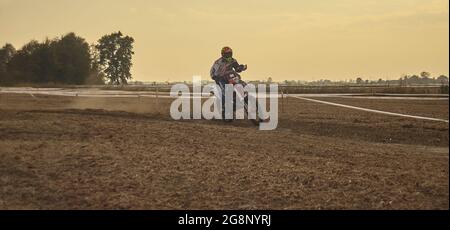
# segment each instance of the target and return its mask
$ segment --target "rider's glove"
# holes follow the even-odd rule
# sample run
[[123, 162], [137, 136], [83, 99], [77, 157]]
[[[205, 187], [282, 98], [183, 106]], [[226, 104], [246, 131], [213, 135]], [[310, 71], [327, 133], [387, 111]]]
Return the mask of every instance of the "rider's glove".
[[241, 72], [247, 70], [247, 65], [239, 65], [238, 69], [237, 67], [237, 72]]

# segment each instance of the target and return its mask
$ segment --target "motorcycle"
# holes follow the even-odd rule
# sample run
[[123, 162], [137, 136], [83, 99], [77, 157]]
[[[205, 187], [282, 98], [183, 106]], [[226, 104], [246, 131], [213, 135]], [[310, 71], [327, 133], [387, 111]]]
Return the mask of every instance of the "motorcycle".
[[[243, 89], [248, 85], [245, 81], [243, 81], [240, 75], [240, 74], [235, 71], [232, 71], [227, 77], [228, 83], [234, 85], [232, 86], [239, 84], [243, 86], [241, 87], [235, 87], [234, 89], [233, 100], [233, 108], [234, 116], [237, 109], [237, 99], [241, 102], [243, 102], [245, 115], [247, 115], [247, 119], [249, 116], [249, 109], [253, 109], [249, 107], [249, 97], [253, 97], [255, 95], [251, 95]], [[256, 119], [249, 119], [254, 125], [259, 126], [261, 120], [259, 112], [259, 108], [260, 108], [258, 100], [255, 98], [256, 103], [255, 110], [256, 111], [250, 111], [255, 113], [256, 115]]]

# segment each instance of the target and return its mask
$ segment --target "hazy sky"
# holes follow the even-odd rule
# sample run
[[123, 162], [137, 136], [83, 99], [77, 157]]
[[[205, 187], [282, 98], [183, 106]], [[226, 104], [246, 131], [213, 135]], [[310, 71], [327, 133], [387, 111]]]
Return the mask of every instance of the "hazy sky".
[[85, 38], [90, 43], [98, 40], [102, 35], [120, 30], [124, 33], [132, 36], [136, 39], [133, 73], [135, 80], [145, 81], [190, 80], [192, 75], [200, 75], [208, 79], [210, 66], [219, 57], [221, 48], [227, 44], [235, 50], [235, 57], [241, 62], [249, 65], [249, 71], [242, 76], [247, 79], [266, 79], [270, 76], [277, 80], [288, 80], [348, 79], [360, 76], [367, 78], [398, 78], [403, 74], [418, 73], [423, 70], [430, 71], [434, 76], [449, 73], [449, 0], [227, 0], [223, 1], [193, 0], [186, 1], [162, 0], [0, 0], [0, 44], [8, 42], [19, 48], [31, 39], [43, 40], [47, 37], [56, 37], [72, 31]]

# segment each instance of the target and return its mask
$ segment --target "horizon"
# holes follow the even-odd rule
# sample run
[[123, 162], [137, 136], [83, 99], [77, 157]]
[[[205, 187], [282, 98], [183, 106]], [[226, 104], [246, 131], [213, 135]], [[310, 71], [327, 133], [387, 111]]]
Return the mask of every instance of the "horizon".
[[[107, 2], [103, 0], [90, 1], [44, 0], [37, 3], [27, 0], [0, 0], [0, 25], [3, 29], [0, 45], [11, 43], [18, 49], [33, 39], [40, 41], [73, 32], [82, 37], [89, 43], [95, 42], [102, 36], [119, 30], [135, 38], [135, 42], [132, 73], [134, 81], [150, 82], [189, 81], [193, 75], [201, 75], [203, 80], [209, 80], [209, 70], [213, 62], [217, 59], [223, 46], [231, 46], [235, 51], [235, 58], [250, 68], [242, 77], [249, 80], [266, 80], [271, 76], [276, 83], [286, 80], [313, 81], [328, 79], [334, 81], [344, 81], [360, 77], [371, 80], [395, 80], [406, 74], [413, 75], [425, 71], [430, 72], [432, 76], [449, 75], [449, 23], [448, 0], [432, 0], [360, 1], [356, 0], [292, 1], [277, 2], [268, 0], [239, 2], [235, 4], [200, 1], [185, 2], [169, 1], [144, 1], [140, 0]], [[238, 8], [231, 8], [226, 5], [238, 5]]]

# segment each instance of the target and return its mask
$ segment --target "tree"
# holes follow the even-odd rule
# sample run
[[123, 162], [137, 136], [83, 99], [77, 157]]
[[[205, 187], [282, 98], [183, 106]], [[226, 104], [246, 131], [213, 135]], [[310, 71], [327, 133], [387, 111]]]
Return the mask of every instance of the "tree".
[[428, 72], [424, 72], [426, 71], [422, 72], [421, 71], [420, 75], [422, 79], [426, 79], [430, 78], [431, 74]]
[[55, 59], [55, 63], [57, 74], [56, 78], [57, 82], [60, 82], [70, 84], [84, 84], [86, 80], [89, 76], [91, 68], [91, 58], [90, 54], [89, 45], [83, 38], [79, 37], [74, 33], [69, 33], [61, 38], [60, 40], [53, 44]]
[[104, 80], [105, 76], [101, 69], [99, 62], [100, 58], [99, 57], [99, 53], [95, 46], [95, 44], [91, 44], [90, 47], [90, 72], [89, 77], [85, 80], [85, 84], [94, 85], [101, 85], [106, 84]]
[[108, 35], [103, 36], [98, 42], [96, 46], [98, 50], [99, 54], [99, 64], [102, 68], [107, 78], [111, 84], [127, 84], [127, 81], [132, 78], [130, 71], [132, 64], [133, 47], [134, 39], [128, 36], [124, 36], [120, 31], [119, 32]]
[[272, 77], [269, 77], [267, 81], [268, 85], [269, 84], [273, 83], [273, 81]]
[[9, 78], [9, 76], [7, 72], [7, 66], [10, 61], [16, 52], [16, 51], [13, 45], [12, 45], [8, 43], [0, 49], [0, 83], [2, 83], [10, 81]]
[[12, 58], [16, 52], [16, 50], [12, 44], [6, 43], [0, 50], [0, 71], [4, 70], [5, 72], [6, 70], [6, 66], [7, 64]]
[[46, 39], [42, 44], [36, 41], [32, 41], [22, 47], [11, 60], [8, 66], [8, 70], [14, 79], [14, 83], [39, 83], [80, 84], [84, 84], [90, 73], [90, 67], [91, 63], [88, 43], [82, 38], [75, 35], [75, 33], [70, 33], [58, 39]]
[[414, 84], [419, 84], [420, 82], [420, 77], [416, 75], [413, 75], [409, 77], [408, 82]]
[[359, 84], [363, 84], [363, 79], [360, 77], [359, 76], [356, 80], [356, 83]]
[[426, 71], [420, 73], [421, 80], [420, 78], [420, 81], [421, 84], [427, 84], [432, 82], [432, 79], [430, 79], [431, 75], [429, 72], [424, 72]]
[[402, 84], [407, 85], [408, 85], [409, 81], [409, 75], [403, 75], [402, 79], [401, 77], [400, 79], [402, 83]]
[[448, 84], [449, 82], [449, 78], [447, 76], [443, 75], [442, 75], [438, 77], [437, 80], [439, 83], [444, 84]]
[[12, 84], [13, 83], [17, 83], [19, 82], [23, 83], [38, 82], [38, 75], [40, 67], [37, 59], [36, 55], [39, 49], [41, 49], [41, 45], [37, 40], [33, 40], [23, 46], [11, 59], [8, 64], [8, 73], [13, 80]]

